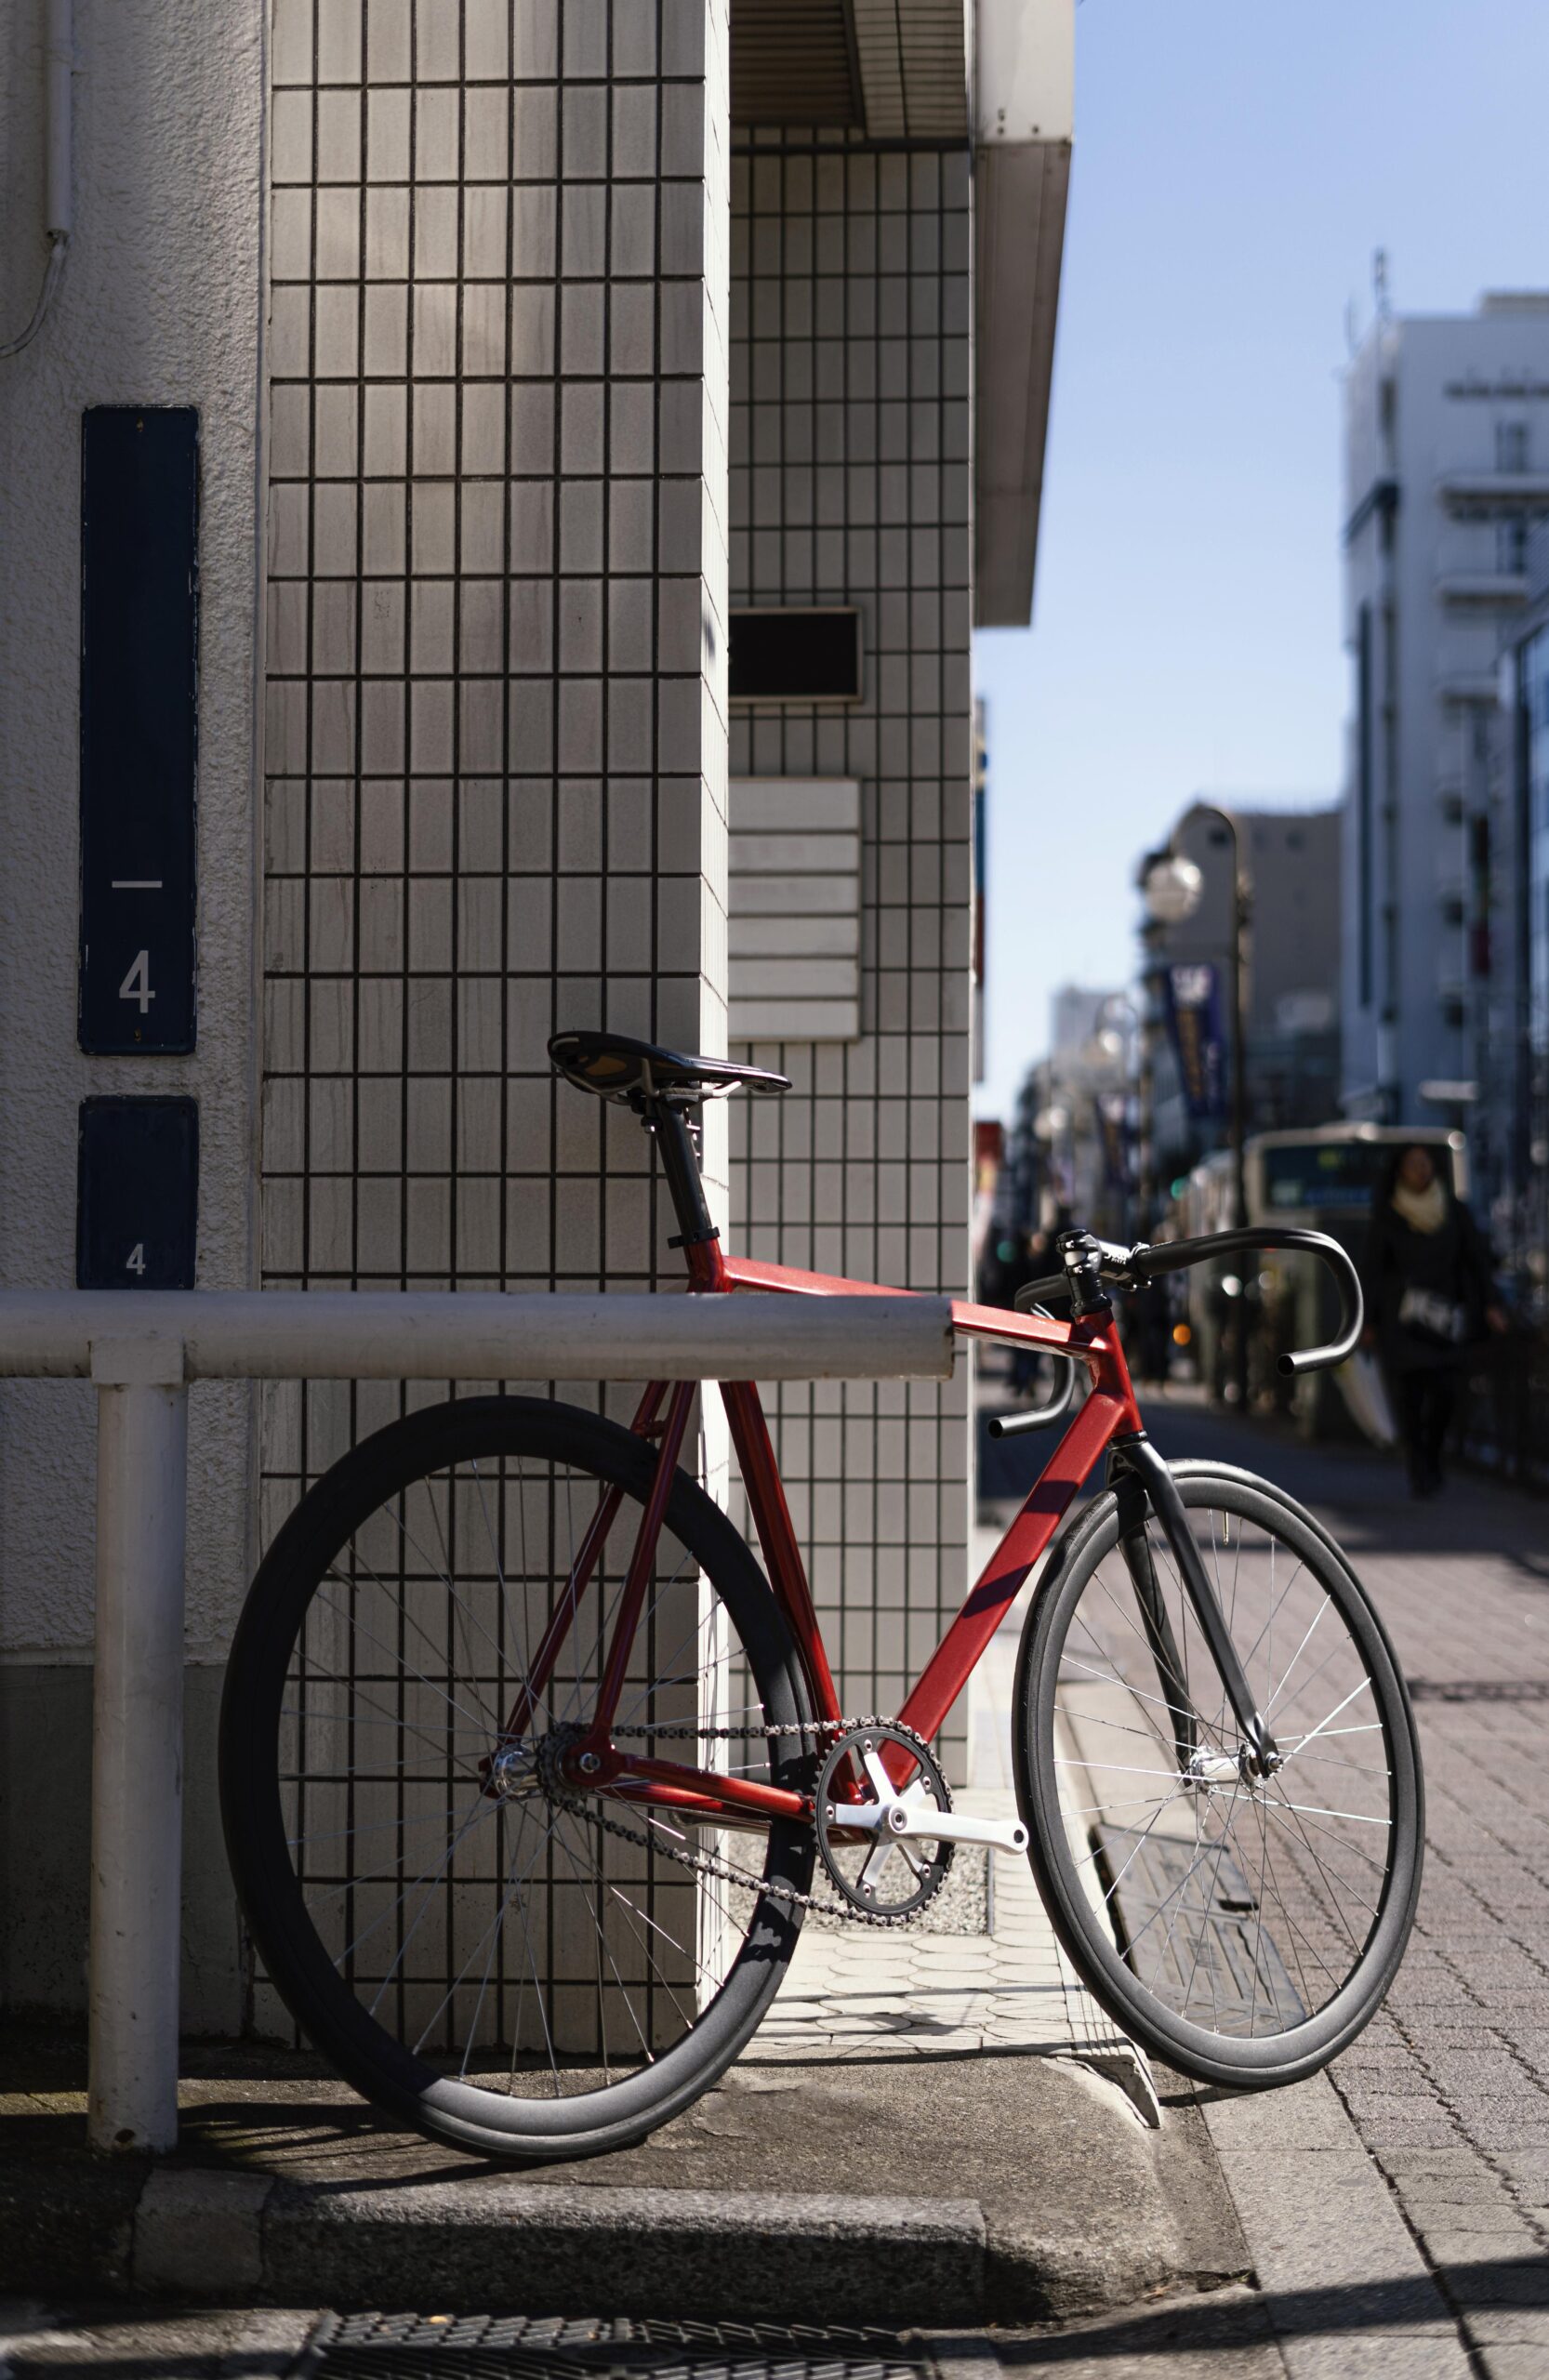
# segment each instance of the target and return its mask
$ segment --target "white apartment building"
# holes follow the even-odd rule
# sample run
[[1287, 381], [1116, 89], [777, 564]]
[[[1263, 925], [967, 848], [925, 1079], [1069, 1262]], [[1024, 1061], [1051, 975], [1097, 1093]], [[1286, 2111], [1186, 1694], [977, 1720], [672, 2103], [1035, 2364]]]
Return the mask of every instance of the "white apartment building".
[[[632, 1123], [555, 1086], [545, 1048], [555, 1029], [603, 1025], [694, 1051], [749, 1053], [793, 1078], [783, 1105], [710, 1117], [706, 1160], [720, 1222], [754, 1254], [924, 1289], [964, 1289], [971, 1258], [972, 628], [1028, 620], [1070, 150], [1074, 1], [652, 0], [74, 0], [70, 250], [37, 336], [0, 364], [0, 813], [7, 900], [0, 945], [0, 1281], [8, 1287], [574, 1289], [677, 1284], [670, 1219]], [[82, 2007], [92, 1627], [93, 1408], [88, 1386], [5, 1382], [0, 1406], [0, 2005]], [[848, 1710], [890, 1710], [968, 1589], [970, 1394], [949, 1386], [788, 1387], [771, 1398], [787, 1484]], [[301, 1489], [351, 1441], [444, 1386], [201, 1386], [192, 1401], [184, 2012], [204, 2031], [241, 2025], [246, 1961], [215, 1812], [211, 1756], [225, 1650], [258, 1554]], [[0, 344], [33, 314], [53, 221], [44, 0], [0, 0]], [[112, 830], [129, 815], [156, 851], [117, 856]]]
[[1489, 293], [1471, 315], [1379, 319], [1350, 366], [1345, 393], [1344, 628], [1354, 675], [1344, 819], [1343, 1103], [1347, 1114], [1396, 1122], [1466, 1122], [1486, 1197], [1496, 1180], [1508, 1121], [1492, 1094], [1492, 1057], [1512, 1037], [1513, 834], [1491, 774], [1502, 630], [1526, 600], [1525, 541], [1530, 522], [1549, 509], [1549, 295]]

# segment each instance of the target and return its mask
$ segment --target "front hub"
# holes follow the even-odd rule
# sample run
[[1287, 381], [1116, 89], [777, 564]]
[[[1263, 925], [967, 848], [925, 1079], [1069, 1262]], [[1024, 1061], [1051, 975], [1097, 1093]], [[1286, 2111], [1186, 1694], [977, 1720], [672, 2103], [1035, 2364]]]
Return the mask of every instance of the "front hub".
[[1258, 1754], [1245, 1742], [1235, 1752], [1206, 1746], [1196, 1751], [1183, 1772], [1183, 1782], [1198, 1787], [1251, 1791], [1259, 1780], [1274, 1773], [1282, 1764], [1282, 1756], [1275, 1750], [1264, 1755]]

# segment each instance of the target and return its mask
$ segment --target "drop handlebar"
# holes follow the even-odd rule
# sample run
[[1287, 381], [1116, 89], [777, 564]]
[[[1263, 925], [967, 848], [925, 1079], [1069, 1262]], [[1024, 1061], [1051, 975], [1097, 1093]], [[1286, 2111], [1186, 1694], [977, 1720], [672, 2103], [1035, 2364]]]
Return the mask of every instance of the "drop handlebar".
[[[1027, 1283], [1016, 1295], [1016, 1309], [1025, 1313], [1056, 1297], [1072, 1297], [1076, 1285], [1071, 1276], [1094, 1263], [1097, 1279], [1105, 1284], [1128, 1289], [1239, 1250], [1295, 1250], [1315, 1256], [1335, 1273], [1342, 1298], [1341, 1329], [1327, 1345], [1282, 1354], [1278, 1360], [1281, 1374], [1298, 1376], [1344, 1362], [1358, 1345], [1364, 1323], [1364, 1302], [1357, 1271], [1346, 1250], [1327, 1235], [1301, 1228], [1271, 1225], [1248, 1227], [1177, 1241], [1127, 1248], [1094, 1240], [1082, 1232], [1062, 1235], [1061, 1244], [1072, 1260], [1069, 1271]], [[1031, 1426], [1042, 1421], [1041, 1415], [1026, 1417]]]

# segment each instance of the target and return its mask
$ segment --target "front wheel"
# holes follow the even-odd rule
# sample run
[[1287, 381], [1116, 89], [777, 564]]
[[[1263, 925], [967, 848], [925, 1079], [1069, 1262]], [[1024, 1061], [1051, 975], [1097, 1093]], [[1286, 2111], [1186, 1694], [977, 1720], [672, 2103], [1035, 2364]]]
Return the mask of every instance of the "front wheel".
[[1318, 2069], [1347, 2045], [1376, 2011], [1397, 1969], [1413, 1922], [1423, 1859], [1423, 1792], [1418, 1744], [1407, 1691], [1382, 1624], [1338, 1550], [1305, 1513], [1265, 1482], [1191, 1464], [1175, 1474], [1188, 1521], [1254, 1695], [1284, 1761], [1271, 1777], [1256, 1776], [1159, 1523], [1132, 1478], [1103, 1495], [1057, 1552], [1023, 1633], [1013, 1726], [1018, 1790], [1039, 1884], [1064, 1946], [1101, 2003], [1146, 2048], [1199, 2082], [1251, 2088], [1289, 2083]]
[[[535, 1399], [468, 1398], [415, 1413], [362, 1443], [312, 1488], [281, 1530], [257, 1577], [232, 1648], [221, 1717], [220, 1791], [232, 1867], [263, 1965], [255, 1991], [258, 2030], [284, 2032], [286, 2012], [356, 2088], [390, 2115], [470, 2151], [524, 2161], [576, 2158], [635, 2143], [708, 2088], [756, 2028], [789, 1961], [814, 1859], [811, 1829], [783, 1820], [737, 1831], [596, 1792], [584, 1805], [556, 1783], [555, 1752], [591, 1717], [656, 1455], [652, 1444], [598, 1417]], [[619, 1745], [709, 1771], [804, 1790], [815, 1739], [789, 1633], [749, 1550], [700, 1488], [676, 1474], [613, 1729]], [[682, 1854], [697, 1852], [762, 1881], [762, 1890], [694, 1871]], [[514, 1737], [507, 1715], [525, 1705], [533, 1713]]]

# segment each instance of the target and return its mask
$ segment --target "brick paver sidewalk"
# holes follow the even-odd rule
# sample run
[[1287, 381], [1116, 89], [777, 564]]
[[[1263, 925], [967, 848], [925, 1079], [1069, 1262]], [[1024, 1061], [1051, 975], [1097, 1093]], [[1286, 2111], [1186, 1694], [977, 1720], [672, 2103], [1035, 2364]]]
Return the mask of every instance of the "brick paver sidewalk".
[[1331, 2072], [1364, 2145], [1384, 2171], [1482, 2370], [1503, 2380], [1549, 2374], [1549, 1506], [1476, 1478], [1457, 1477], [1436, 1502], [1410, 1503], [1397, 1467], [1351, 1448], [1305, 1448], [1289, 1437], [1172, 1400], [1149, 1408], [1146, 1418], [1164, 1454], [1214, 1456], [1264, 1472], [1321, 1514], [1341, 1539], [1390, 1628], [1415, 1693], [1427, 1781], [1427, 1866], [1415, 1937], [1384, 2010]]

